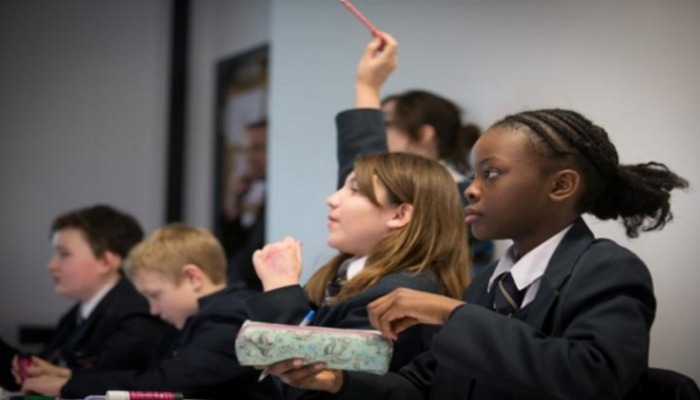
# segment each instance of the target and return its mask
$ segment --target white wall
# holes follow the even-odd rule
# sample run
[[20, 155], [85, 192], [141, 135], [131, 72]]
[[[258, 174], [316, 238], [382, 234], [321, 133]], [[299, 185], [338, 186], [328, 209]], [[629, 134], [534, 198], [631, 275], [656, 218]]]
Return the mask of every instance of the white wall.
[[[693, 0], [665, 2], [649, 0], [568, 2], [548, 0], [516, 1], [420, 1], [358, 0], [354, 2], [378, 27], [394, 34], [400, 42], [400, 67], [387, 85], [387, 93], [417, 87], [437, 91], [461, 103], [472, 119], [485, 126], [506, 115], [526, 109], [557, 106], [579, 110], [607, 129], [617, 146], [623, 162], [662, 161], [696, 185], [700, 182], [700, 160], [697, 156], [697, 112], [700, 108], [700, 23], [700, 3]], [[323, 200], [334, 188], [336, 172], [334, 114], [352, 105], [355, 64], [370, 35], [338, 2], [323, 0], [276, 1], [272, 5], [272, 68], [269, 239], [277, 239], [290, 233], [303, 241], [307, 276], [333, 252], [325, 247], [327, 209]], [[696, 267], [694, 247], [700, 215], [692, 204], [699, 204], [698, 192], [674, 193], [673, 206], [676, 218], [665, 230], [629, 242], [615, 223], [593, 223], [598, 235], [611, 237], [639, 254], [648, 264], [654, 277], [658, 302], [658, 316], [652, 332], [651, 363], [656, 366], [678, 369], [700, 381], [700, 327], [694, 307], [700, 303], [700, 272]]]
[[186, 146], [186, 156], [188, 160], [186, 168], [185, 211], [185, 221], [212, 229], [215, 154], [214, 149], [214, 125], [216, 66], [217, 62], [269, 42], [270, 36], [270, 4], [268, 0], [200, 0], [192, 1], [190, 57], [190, 74], [188, 114], [188, 142]]
[[55, 295], [45, 266], [50, 253], [49, 228], [54, 216], [70, 209], [105, 202], [132, 213], [148, 231], [161, 224], [164, 217], [164, 181], [170, 5], [168, 0], [139, 1], [80, 0], [52, 1], [0, 1], [0, 178], [1, 195], [0, 218], [0, 258], [2, 275], [0, 287], [0, 334], [10, 342], [16, 342], [16, 324], [53, 324], [71, 303]]

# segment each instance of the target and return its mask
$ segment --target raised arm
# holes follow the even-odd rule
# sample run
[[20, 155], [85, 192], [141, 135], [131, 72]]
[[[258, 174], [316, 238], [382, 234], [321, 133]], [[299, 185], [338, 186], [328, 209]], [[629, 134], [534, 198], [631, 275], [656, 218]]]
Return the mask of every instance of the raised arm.
[[353, 170], [353, 163], [358, 155], [384, 152], [388, 150], [385, 131], [384, 121], [380, 108], [380, 95], [381, 87], [397, 65], [397, 42], [390, 34], [382, 33], [385, 40], [383, 47], [381, 39], [375, 39], [368, 44], [359, 61], [356, 79], [356, 95], [355, 108], [341, 112], [336, 116], [337, 138], [337, 155], [339, 167], [338, 180], [338, 187], [342, 186], [347, 176]]

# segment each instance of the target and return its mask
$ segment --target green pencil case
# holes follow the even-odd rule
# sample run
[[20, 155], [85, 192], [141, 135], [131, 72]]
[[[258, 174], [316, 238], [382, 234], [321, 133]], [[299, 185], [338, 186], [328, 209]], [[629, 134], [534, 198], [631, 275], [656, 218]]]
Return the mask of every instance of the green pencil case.
[[342, 329], [311, 326], [300, 326], [248, 321], [243, 324], [237, 336], [235, 346], [236, 354], [240, 365], [253, 366], [265, 366], [292, 358], [300, 358], [310, 362], [324, 362], [327, 368], [354, 371], [361, 371], [384, 375], [388, 370], [393, 350], [392, 342], [374, 330]]

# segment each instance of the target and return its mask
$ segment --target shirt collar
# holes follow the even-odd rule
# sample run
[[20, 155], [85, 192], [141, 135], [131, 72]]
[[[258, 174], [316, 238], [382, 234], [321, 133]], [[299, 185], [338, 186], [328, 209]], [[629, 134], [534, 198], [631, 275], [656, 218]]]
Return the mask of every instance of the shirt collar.
[[118, 280], [116, 280], [108, 283], [99, 290], [93, 297], [86, 301], [80, 303], [79, 312], [82, 320], [87, 320], [90, 315], [101, 301], [113, 287], [117, 284]]
[[505, 254], [499, 261], [489, 281], [488, 289], [489, 293], [497, 277], [506, 272], [510, 271], [513, 277], [518, 290], [522, 290], [543, 276], [545, 271], [554, 252], [566, 234], [573, 225], [571, 224], [539, 245], [518, 260], [516, 250], [513, 244], [509, 247]]
[[347, 279], [349, 280], [360, 272], [364, 267], [369, 256], [364, 256], [362, 257], [354, 257], [345, 261], [350, 263], [347, 272]]

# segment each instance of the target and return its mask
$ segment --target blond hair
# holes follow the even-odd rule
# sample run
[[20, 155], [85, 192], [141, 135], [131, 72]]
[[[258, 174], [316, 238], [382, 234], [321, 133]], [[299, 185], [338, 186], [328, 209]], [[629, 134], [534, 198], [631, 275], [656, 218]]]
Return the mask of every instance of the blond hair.
[[[404, 226], [391, 232], [374, 245], [363, 270], [344, 284], [335, 301], [341, 301], [364, 291], [386, 275], [403, 271], [414, 273], [429, 272], [441, 286], [445, 295], [460, 299], [470, 280], [469, 273], [470, 265], [466, 226], [459, 192], [450, 174], [440, 163], [420, 156], [401, 153], [386, 153], [361, 157], [355, 162], [354, 171], [359, 191], [378, 206], [410, 204], [414, 207], [410, 222]], [[342, 262], [353, 255], [341, 253], [332, 259], [312, 276], [306, 286], [307, 293], [312, 303], [321, 304], [327, 284], [334, 279]], [[375, 177], [387, 191], [388, 205], [381, 205], [374, 188]]]
[[200, 268], [213, 284], [225, 283], [226, 261], [223, 249], [219, 241], [206, 229], [190, 226], [180, 223], [173, 223], [160, 228], [151, 233], [147, 238], [134, 247], [125, 263], [125, 269], [128, 276], [132, 277], [140, 271], [147, 271], [158, 272], [171, 279], [176, 284], [180, 284], [184, 278], [182, 267], [188, 264], [193, 264]]

